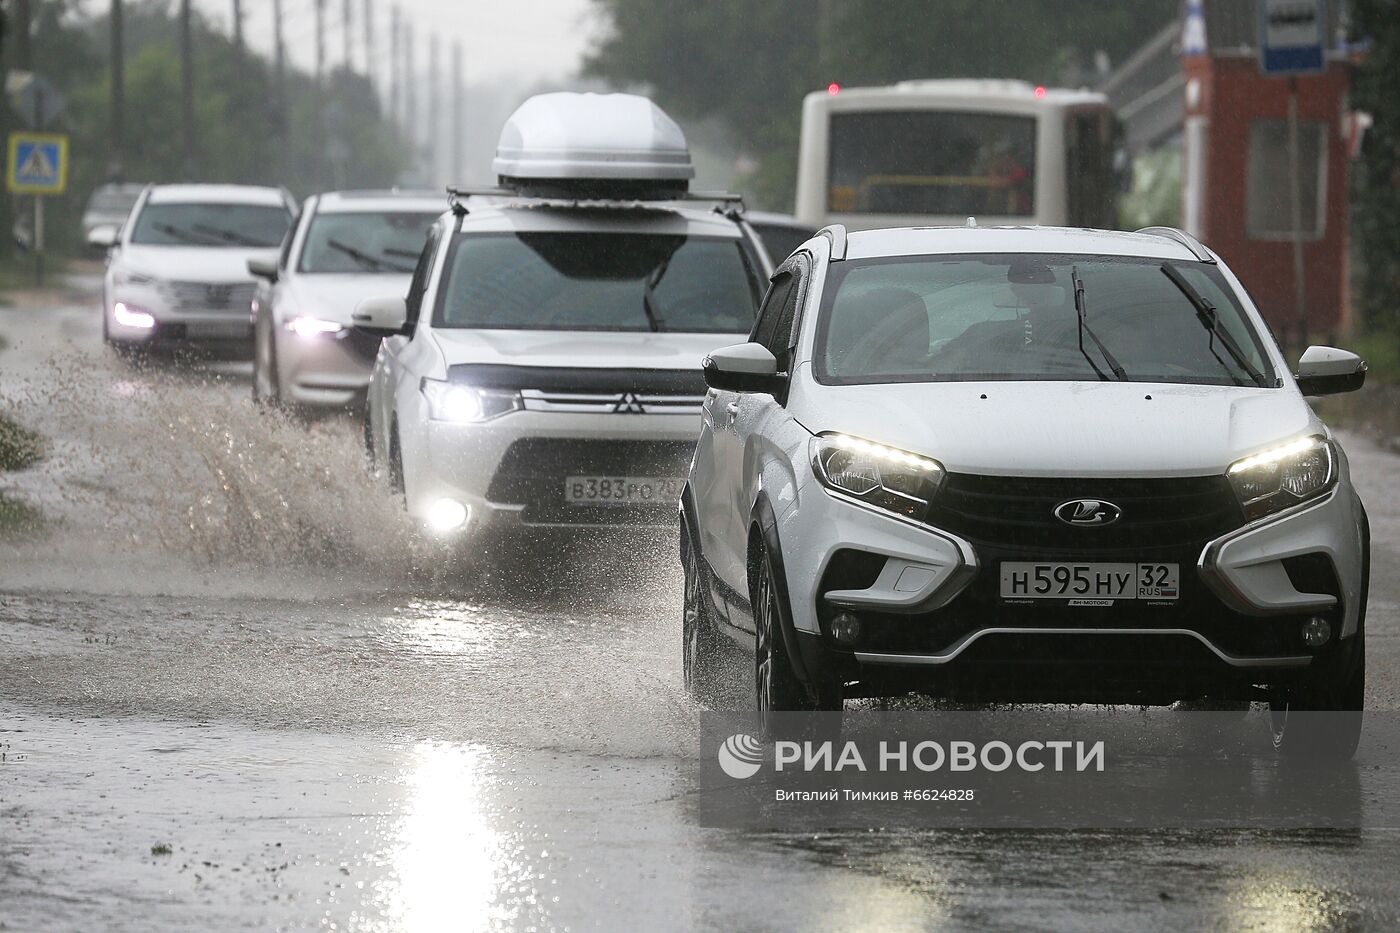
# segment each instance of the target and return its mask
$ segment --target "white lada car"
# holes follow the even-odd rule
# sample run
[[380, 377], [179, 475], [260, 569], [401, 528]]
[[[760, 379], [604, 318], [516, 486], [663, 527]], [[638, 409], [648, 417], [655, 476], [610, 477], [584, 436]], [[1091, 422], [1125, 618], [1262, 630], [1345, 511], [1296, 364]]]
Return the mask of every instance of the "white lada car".
[[[1280, 746], [1349, 755], [1356, 745], [1363, 694], [1369, 533], [1342, 447], [1304, 398], [1359, 388], [1365, 364], [1346, 351], [1312, 346], [1293, 375], [1242, 285], [1219, 258], [1182, 232], [1155, 227], [1135, 234], [1047, 228], [925, 228], [850, 233], [834, 226], [806, 243], [775, 273], [750, 341], [710, 354], [703, 429], [683, 498], [684, 662], [687, 685], [702, 699], [719, 689], [713, 658], [727, 636], [752, 651], [759, 710], [838, 709], [844, 698], [916, 691], [960, 700], [1164, 704], [1182, 700], [1269, 701]], [[1345, 712], [1343, 717], [1299, 717], [1299, 710]]]
[[528, 100], [506, 126], [496, 167], [511, 188], [483, 196], [461, 195], [431, 230], [405, 299], [391, 297], [362, 303], [355, 316], [361, 330], [384, 336], [369, 384], [366, 431], [371, 458], [403, 493], [409, 513], [439, 534], [477, 541], [488, 532], [531, 527], [671, 524], [692, 453], [705, 389], [700, 367], [707, 352], [748, 334], [768, 269], [757, 239], [726, 204], [680, 207], [676, 182], [688, 178], [692, 167], [679, 129], [647, 100], [627, 95], [556, 94]]

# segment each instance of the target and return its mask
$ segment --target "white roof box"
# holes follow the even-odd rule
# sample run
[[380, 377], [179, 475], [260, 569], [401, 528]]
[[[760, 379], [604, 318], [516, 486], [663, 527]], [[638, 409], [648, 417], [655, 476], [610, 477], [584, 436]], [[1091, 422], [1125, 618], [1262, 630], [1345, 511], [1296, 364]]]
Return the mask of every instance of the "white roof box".
[[559, 92], [539, 95], [527, 99], [504, 124], [492, 166], [502, 186], [537, 196], [668, 198], [684, 193], [695, 172], [684, 134], [678, 125], [649, 99], [638, 95]]

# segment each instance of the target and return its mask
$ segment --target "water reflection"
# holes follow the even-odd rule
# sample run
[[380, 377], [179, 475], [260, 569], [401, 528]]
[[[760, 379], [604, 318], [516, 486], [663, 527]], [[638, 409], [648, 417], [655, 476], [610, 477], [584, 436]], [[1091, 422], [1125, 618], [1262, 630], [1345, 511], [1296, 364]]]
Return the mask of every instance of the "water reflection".
[[411, 933], [492, 929], [512, 919], [508, 906], [497, 902], [496, 893], [501, 887], [500, 871], [505, 859], [502, 840], [491, 824], [482, 798], [487, 753], [479, 748], [443, 743], [421, 743], [414, 748], [411, 765], [405, 776], [408, 796], [397, 847], [392, 854], [391, 891], [388, 915], [396, 919], [396, 928]]

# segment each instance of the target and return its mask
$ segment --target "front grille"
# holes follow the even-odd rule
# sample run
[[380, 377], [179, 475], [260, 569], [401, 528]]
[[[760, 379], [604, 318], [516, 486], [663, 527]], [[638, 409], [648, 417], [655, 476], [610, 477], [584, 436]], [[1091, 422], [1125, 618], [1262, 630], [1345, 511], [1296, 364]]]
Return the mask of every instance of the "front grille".
[[255, 283], [218, 283], [167, 281], [160, 286], [163, 295], [176, 311], [249, 311], [256, 289]]
[[697, 416], [701, 414], [704, 395], [659, 395], [632, 393], [586, 393], [524, 389], [521, 393], [525, 410], [554, 413], [637, 414], [688, 414]]
[[[1245, 519], [1225, 476], [1136, 479], [1025, 478], [950, 473], [936, 497], [927, 520], [930, 525], [947, 530], [974, 543], [1016, 550], [1032, 550], [1040, 558], [1079, 551], [1166, 546], [1203, 543], [1240, 526]], [[1097, 499], [1117, 505], [1122, 516], [1110, 525], [1081, 527], [1067, 524], [1054, 515], [1055, 508], [1070, 499]]]
[[500, 504], [526, 505], [521, 518], [527, 522], [598, 524], [631, 524], [640, 517], [647, 523], [676, 514], [677, 502], [666, 502], [651, 506], [587, 506], [565, 502], [564, 481], [569, 476], [686, 477], [694, 448], [693, 442], [635, 441], [604, 439], [588, 440], [553, 438], [527, 438], [514, 442], [503, 456], [486, 494], [489, 501]]

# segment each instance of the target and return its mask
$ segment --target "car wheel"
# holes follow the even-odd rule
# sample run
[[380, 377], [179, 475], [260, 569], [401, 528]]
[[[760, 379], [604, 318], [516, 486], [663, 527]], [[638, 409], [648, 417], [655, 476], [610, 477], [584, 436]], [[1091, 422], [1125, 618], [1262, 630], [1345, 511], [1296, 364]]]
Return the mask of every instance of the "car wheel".
[[271, 408], [280, 407], [280, 395], [275, 352], [275, 345], [272, 335], [268, 334], [265, 338], [255, 339], [253, 389], [254, 402], [261, 407]]
[[393, 423], [391, 427], [388, 455], [388, 480], [392, 491], [403, 497], [406, 505], [406, 494], [401, 449], [397, 424]]
[[840, 710], [842, 705], [840, 684], [817, 684], [806, 687], [798, 680], [782, 631], [780, 614], [784, 611], [772, 564], [766, 549], [761, 547], [755, 555], [756, 571], [753, 576], [752, 601], [755, 630], [755, 696], [757, 709], [767, 735], [772, 736], [771, 714], [796, 711]]
[[697, 552], [693, 542], [689, 538], [689, 531], [684, 521], [681, 526], [684, 581], [682, 616], [682, 655], [684, 683], [687, 694], [698, 703], [709, 708], [715, 708], [722, 694], [723, 645], [706, 610]]

